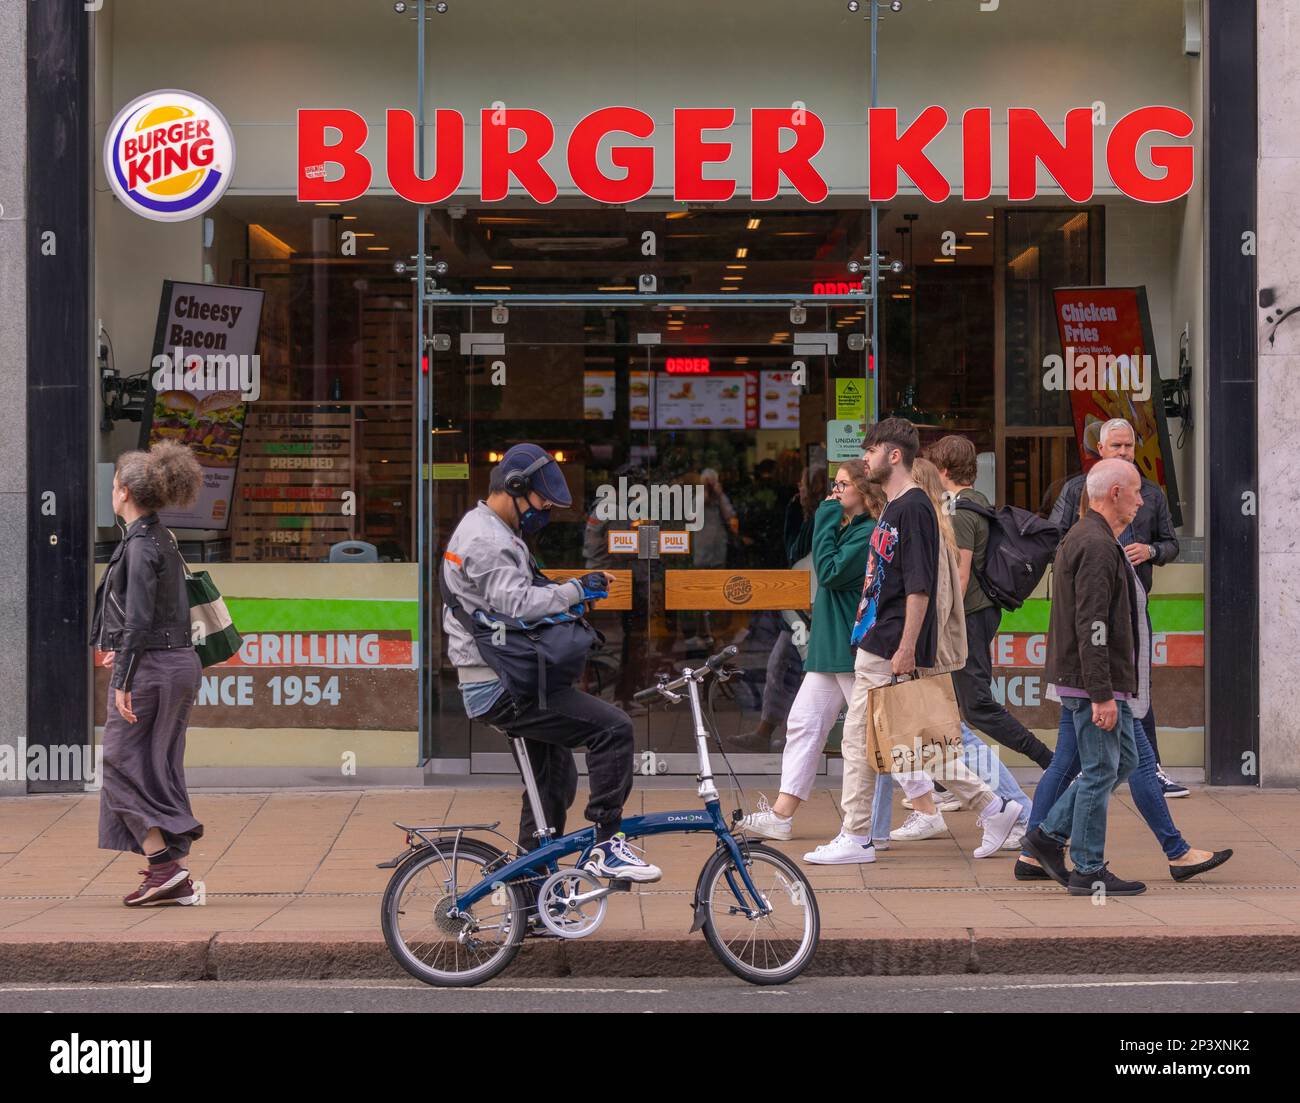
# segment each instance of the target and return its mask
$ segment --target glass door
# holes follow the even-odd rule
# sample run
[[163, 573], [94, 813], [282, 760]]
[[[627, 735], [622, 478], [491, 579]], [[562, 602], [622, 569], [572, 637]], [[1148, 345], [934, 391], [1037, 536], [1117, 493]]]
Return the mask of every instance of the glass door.
[[[575, 506], [556, 513], [532, 545], [542, 567], [559, 579], [601, 568], [618, 579], [592, 619], [606, 639], [588, 663], [583, 688], [625, 708], [634, 718], [640, 769], [648, 774], [694, 771], [687, 713], [636, 706], [632, 695], [664, 673], [735, 644], [743, 675], [712, 692], [710, 702], [724, 745], [746, 771], [773, 769], [784, 742], [784, 720], [802, 675], [809, 603], [807, 563], [812, 511], [827, 492], [828, 445], [851, 448], [869, 407], [864, 303], [850, 293], [835, 302], [761, 296], [685, 302], [627, 295], [594, 301], [447, 298], [427, 306], [424, 383], [428, 399], [428, 563], [436, 564], [459, 518], [487, 493], [488, 472], [511, 444], [531, 440], [557, 455]], [[426, 674], [433, 709], [425, 755], [436, 760], [469, 757], [476, 772], [515, 769], [498, 732], [466, 721], [436, 623], [430, 624]], [[427, 580], [429, 595], [437, 595], [436, 569]]]

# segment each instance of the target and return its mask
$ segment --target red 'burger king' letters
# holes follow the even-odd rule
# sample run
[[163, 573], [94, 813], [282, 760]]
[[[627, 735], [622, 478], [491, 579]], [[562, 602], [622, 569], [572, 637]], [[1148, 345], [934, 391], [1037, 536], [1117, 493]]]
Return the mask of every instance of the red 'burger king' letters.
[[[606, 107], [584, 116], [567, 136], [564, 153], [571, 181], [584, 195], [601, 203], [626, 204], [647, 195], [654, 183], [655, 149], [629, 143], [629, 139], [650, 140], [656, 123], [647, 113], [631, 107]], [[1007, 197], [1014, 202], [1036, 196], [1040, 164], [1073, 202], [1087, 202], [1094, 194], [1094, 128], [1091, 109], [1077, 108], [1066, 114], [1063, 141], [1034, 109], [1012, 108], [1007, 113]], [[1131, 111], [1111, 126], [1105, 147], [1106, 167], [1117, 189], [1149, 204], [1174, 201], [1190, 191], [1195, 173], [1191, 146], [1152, 143], [1148, 155], [1159, 175], [1149, 175], [1139, 164], [1138, 149], [1151, 134], [1187, 139], [1195, 125], [1185, 111], [1152, 105]], [[298, 116], [298, 198], [303, 202], [349, 201], [367, 192], [373, 179], [372, 163], [362, 149], [370, 135], [365, 119], [349, 109], [302, 109]], [[483, 109], [480, 130], [480, 199], [490, 202], [506, 199], [512, 179], [538, 203], [550, 203], [559, 195], [556, 183], [542, 163], [556, 144], [555, 126], [543, 112], [527, 107]], [[823, 202], [829, 189], [812, 161], [824, 144], [826, 128], [814, 111], [754, 108], [749, 118], [751, 199], [761, 202], [776, 198], [783, 178], [809, 203]], [[881, 107], [868, 111], [869, 200], [877, 203], [896, 196], [900, 171], [932, 202], [945, 202], [953, 189], [926, 151], [950, 124], [946, 108], [930, 105], [900, 131], [897, 108]], [[386, 114], [386, 166], [389, 183], [400, 196], [421, 205], [442, 202], [458, 192], [465, 175], [465, 122], [459, 111], [440, 109], [434, 113], [435, 150], [431, 176], [419, 176], [414, 117], [407, 111], [391, 108]], [[673, 197], [681, 201], [726, 201], [734, 196], [737, 184], [720, 169], [734, 149], [725, 138], [737, 115], [731, 108], [680, 109], [673, 111]], [[985, 200], [992, 191], [992, 111], [973, 107], [961, 116], [963, 199]], [[606, 175], [598, 163], [598, 152], [607, 140], [609, 160], [623, 175]], [[191, 158], [201, 156], [200, 139], [188, 150]], [[341, 170], [328, 180], [330, 163]], [[170, 156], [165, 146], [154, 157]]]

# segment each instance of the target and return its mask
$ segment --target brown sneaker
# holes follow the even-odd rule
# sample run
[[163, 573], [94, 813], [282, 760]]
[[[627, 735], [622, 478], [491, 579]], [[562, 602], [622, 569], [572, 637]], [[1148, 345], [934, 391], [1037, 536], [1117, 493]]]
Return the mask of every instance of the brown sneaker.
[[160, 865], [152, 865], [146, 870], [139, 871], [146, 879], [135, 891], [123, 898], [124, 906], [137, 906], [149, 902], [155, 897], [187, 880], [189, 871], [174, 860]]
[[140, 906], [161, 906], [192, 905], [198, 902], [198, 894], [191, 880], [187, 876], [185, 880], [143, 902]]

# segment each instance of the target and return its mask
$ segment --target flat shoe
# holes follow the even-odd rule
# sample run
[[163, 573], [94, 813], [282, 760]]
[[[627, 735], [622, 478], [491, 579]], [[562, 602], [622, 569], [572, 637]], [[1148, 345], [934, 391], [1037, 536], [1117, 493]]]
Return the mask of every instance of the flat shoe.
[[1171, 876], [1176, 882], [1182, 882], [1222, 865], [1233, 856], [1233, 849], [1226, 849], [1212, 854], [1211, 858], [1201, 863], [1190, 866], [1169, 865]]

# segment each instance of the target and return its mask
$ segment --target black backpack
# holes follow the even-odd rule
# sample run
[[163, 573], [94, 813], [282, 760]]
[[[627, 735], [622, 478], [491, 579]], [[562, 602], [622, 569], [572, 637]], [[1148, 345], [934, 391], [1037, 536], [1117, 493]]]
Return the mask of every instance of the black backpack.
[[997, 608], [1006, 611], [1017, 610], [1035, 589], [1053, 559], [1061, 537], [1060, 530], [1048, 521], [1029, 511], [1012, 506], [994, 509], [969, 498], [957, 497], [954, 501], [955, 507], [974, 512], [989, 521], [989, 532], [985, 564], [982, 570], [971, 567], [982, 589]]

